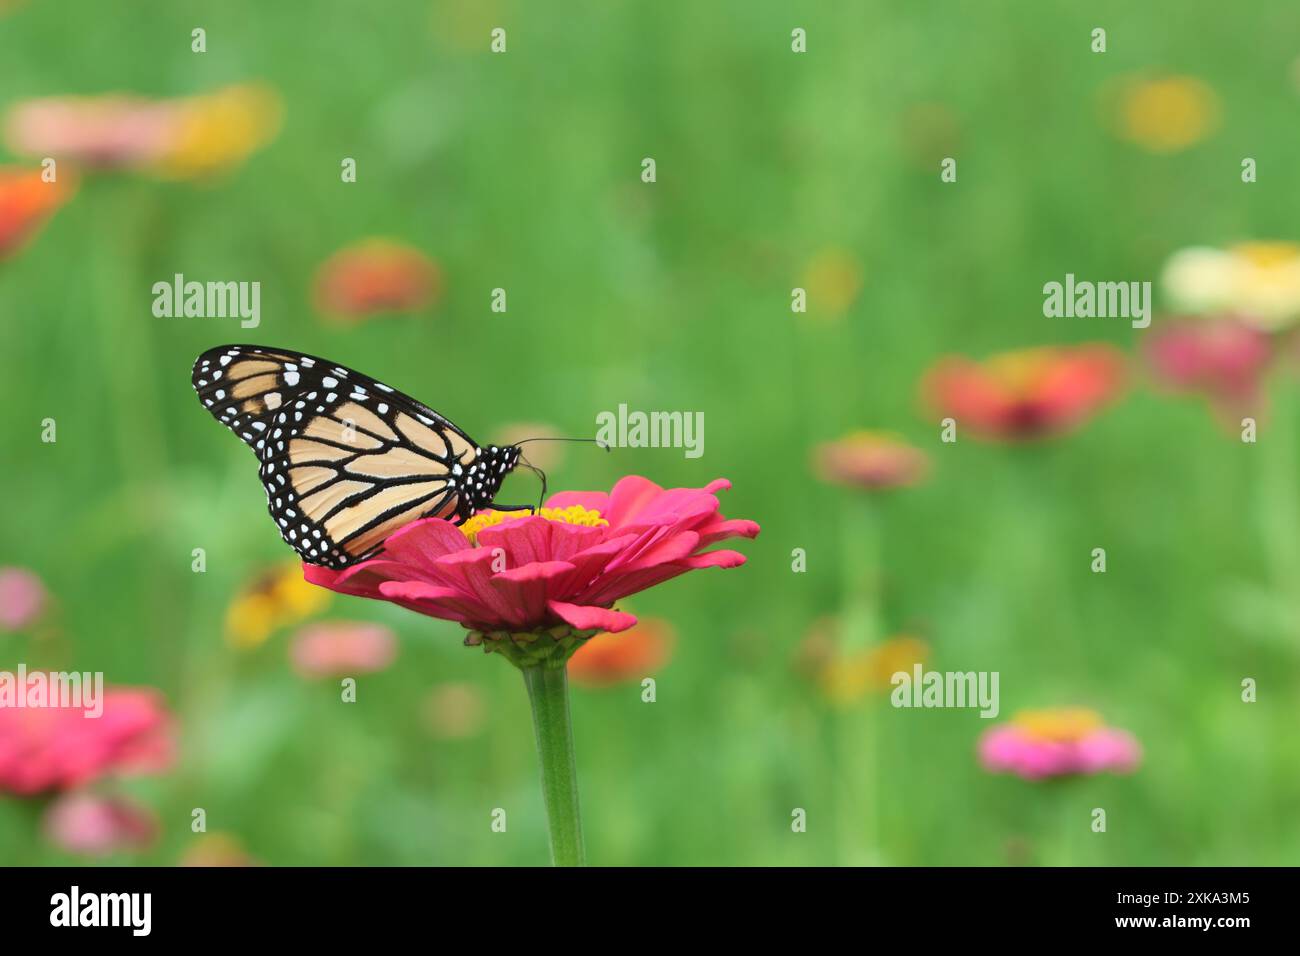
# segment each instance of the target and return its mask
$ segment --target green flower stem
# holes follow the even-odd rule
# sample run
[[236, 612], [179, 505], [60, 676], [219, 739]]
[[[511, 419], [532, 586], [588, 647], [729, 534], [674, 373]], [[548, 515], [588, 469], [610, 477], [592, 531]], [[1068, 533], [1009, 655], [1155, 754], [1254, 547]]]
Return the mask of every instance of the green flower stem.
[[[833, 790], [838, 863], [850, 865], [879, 865], [881, 860], [879, 814], [877, 715], [874, 707], [865, 716], [861, 707], [853, 707], [833, 713], [831, 732], [835, 765]], [[842, 525], [843, 545], [841, 564], [843, 606], [838, 637], [838, 654], [847, 655], [867, 649], [884, 638], [880, 607], [881, 587], [881, 540], [876, 502], [868, 493], [853, 495], [846, 504]]]
[[520, 668], [528, 691], [533, 717], [550, 838], [552, 861], [555, 866], [583, 866], [585, 861], [580, 816], [575, 757], [569, 703], [566, 656], [561, 654]]
[[870, 646], [882, 637], [879, 617], [880, 569], [880, 543], [875, 503], [866, 495], [855, 495], [846, 504], [842, 525], [843, 545], [841, 564], [844, 604], [842, 613], [839, 639], [841, 651], [859, 650]]

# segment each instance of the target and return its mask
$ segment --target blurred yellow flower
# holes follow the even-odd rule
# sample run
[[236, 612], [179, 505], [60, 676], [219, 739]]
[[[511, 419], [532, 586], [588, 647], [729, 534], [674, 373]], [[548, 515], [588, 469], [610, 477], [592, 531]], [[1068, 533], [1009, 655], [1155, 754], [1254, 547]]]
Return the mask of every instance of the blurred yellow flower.
[[798, 652], [798, 664], [831, 703], [841, 706], [850, 705], [872, 692], [880, 692], [890, 689], [892, 676], [899, 671], [911, 672], [915, 664], [924, 664], [929, 660], [930, 650], [927, 642], [912, 636], [900, 635], [859, 650], [841, 651], [836, 638], [839, 622], [832, 618], [823, 618], [814, 623]]
[[192, 178], [214, 174], [239, 165], [253, 152], [271, 140], [279, 129], [282, 112], [281, 100], [273, 90], [260, 85], [238, 85], [181, 101], [173, 139], [152, 166], [163, 177]]
[[231, 834], [220, 832], [214, 832], [201, 835], [186, 849], [179, 862], [180, 867], [243, 867], [258, 866], [262, 864], [250, 855], [239, 838]]
[[250, 649], [259, 646], [274, 632], [297, 623], [323, 610], [330, 602], [329, 592], [309, 584], [304, 580], [300, 565], [290, 562], [262, 573], [240, 591], [228, 607], [226, 617], [226, 634], [230, 644], [241, 649]]
[[1201, 315], [1229, 314], [1256, 328], [1273, 331], [1292, 324], [1300, 315], [1300, 244], [1280, 241], [1243, 243], [1224, 249], [1196, 247], [1181, 250], [1170, 257], [1162, 272], [1162, 286], [1171, 307], [1180, 311]]
[[854, 256], [843, 248], [829, 247], [816, 254], [803, 271], [803, 287], [807, 290], [809, 314], [832, 319], [841, 317], [855, 302], [861, 290], [863, 282], [861, 267]]
[[1131, 81], [1121, 93], [1119, 105], [1119, 134], [1147, 151], [1158, 153], [1174, 153], [1199, 142], [1217, 127], [1220, 112], [1218, 97], [1208, 85], [1195, 77], [1179, 75]]

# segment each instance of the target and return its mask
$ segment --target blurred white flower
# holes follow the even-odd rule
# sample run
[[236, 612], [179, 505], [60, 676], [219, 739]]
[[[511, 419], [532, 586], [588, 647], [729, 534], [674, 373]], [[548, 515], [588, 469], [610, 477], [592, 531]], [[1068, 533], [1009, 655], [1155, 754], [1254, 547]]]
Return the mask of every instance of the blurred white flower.
[[1171, 309], [1192, 314], [1232, 314], [1250, 326], [1272, 332], [1294, 323], [1300, 316], [1300, 245], [1288, 242], [1249, 242], [1223, 249], [1196, 247], [1181, 250], [1170, 257], [1162, 273], [1162, 285]]

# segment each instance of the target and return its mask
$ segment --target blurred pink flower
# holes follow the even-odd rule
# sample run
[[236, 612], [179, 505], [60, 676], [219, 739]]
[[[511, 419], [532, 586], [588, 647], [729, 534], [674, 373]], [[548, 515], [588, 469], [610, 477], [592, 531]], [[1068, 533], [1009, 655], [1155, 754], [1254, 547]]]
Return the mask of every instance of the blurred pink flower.
[[301, 676], [310, 679], [351, 676], [382, 671], [392, 664], [397, 654], [397, 644], [393, 631], [381, 625], [361, 622], [329, 621], [305, 627], [294, 636], [290, 648], [290, 658], [294, 668]]
[[1196, 391], [1206, 395], [1218, 411], [1227, 414], [1248, 410], [1261, 399], [1262, 378], [1272, 359], [1271, 341], [1268, 334], [1230, 317], [1174, 320], [1158, 324], [1144, 340], [1143, 347], [1145, 358], [1156, 380], [1173, 391]]
[[58, 798], [46, 811], [42, 827], [49, 841], [64, 851], [78, 855], [101, 856], [122, 851], [140, 851], [148, 848], [157, 837], [159, 829], [156, 816], [150, 811], [122, 798], [99, 795], [87, 792], [73, 792]]
[[275, 135], [280, 123], [281, 106], [278, 94], [264, 86], [248, 84], [230, 86], [202, 95], [158, 100], [123, 94], [51, 97], [21, 102], [10, 110], [5, 125], [6, 140], [13, 151], [24, 155], [56, 158], [94, 168], [140, 170], [171, 178], [192, 178], [219, 173], [238, 165]]
[[814, 451], [813, 463], [818, 476], [825, 481], [872, 491], [878, 491], [915, 485], [925, 478], [929, 470], [929, 458], [923, 451], [888, 434], [860, 430], [834, 442], [820, 444]]
[[455, 621], [485, 637], [562, 628], [578, 632], [623, 631], [636, 624], [636, 617], [610, 608], [618, 600], [694, 569], [710, 567], [732, 568], [744, 564], [744, 556], [732, 550], [699, 551], [712, 544], [734, 536], [755, 537], [760, 529], [753, 521], [724, 519], [715, 493], [731, 486], [721, 478], [702, 488], [664, 489], [645, 478], [631, 475], [620, 480], [610, 492], [563, 492], [552, 497], [540, 514], [482, 511], [459, 527], [438, 517], [414, 521], [388, 538], [380, 555], [340, 571], [304, 564], [306, 580], [338, 592], [389, 601], [430, 616]]
[[159, 693], [151, 688], [104, 688], [102, 715], [97, 718], [88, 716], [80, 707], [0, 707], [0, 790], [22, 795], [70, 789], [111, 774], [160, 772], [170, 766], [174, 758], [171, 730], [172, 720]]
[[40, 616], [47, 604], [47, 593], [39, 577], [32, 572], [19, 567], [2, 567], [0, 571], [0, 631], [17, 631], [29, 626]]
[[1126, 731], [1105, 727], [1097, 713], [1084, 709], [1051, 709], [1018, 713], [1009, 723], [989, 729], [979, 741], [979, 755], [984, 768], [993, 772], [1009, 772], [1030, 780], [1059, 776], [1097, 773], [1105, 771], [1130, 772], [1138, 767], [1141, 757], [1141, 748], [1135, 738]]
[[355, 321], [382, 313], [418, 311], [434, 301], [441, 292], [442, 280], [438, 267], [427, 255], [412, 246], [386, 239], [372, 238], [356, 243], [337, 252], [320, 266], [315, 281], [316, 308], [334, 319]]
[[20, 102], [9, 111], [6, 126], [6, 140], [15, 153], [34, 156], [49, 156], [99, 168], [115, 168], [142, 165], [164, 152], [177, 118], [177, 108], [166, 101], [152, 101], [137, 97], [113, 94], [93, 97], [51, 97]]

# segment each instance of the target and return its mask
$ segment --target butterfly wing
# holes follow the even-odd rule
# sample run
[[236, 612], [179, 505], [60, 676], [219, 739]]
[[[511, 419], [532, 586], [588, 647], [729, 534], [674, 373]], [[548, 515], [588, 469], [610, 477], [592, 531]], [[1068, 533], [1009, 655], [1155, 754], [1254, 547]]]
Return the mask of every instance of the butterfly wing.
[[232, 430], [257, 454], [269, 509], [284, 539], [308, 562], [341, 569], [374, 552], [391, 533], [410, 521], [432, 515], [451, 519], [464, 514], [464, 478], [472, 474], [483, 450], [454, 424], [414, 399], [358, 372], [314, 356], [264, 347], [232, 345], [208, 350], [196, 360], [191, 380], [199, 397], [212, 416]]

